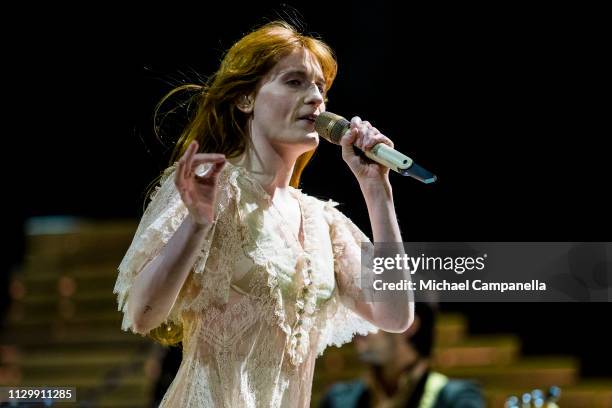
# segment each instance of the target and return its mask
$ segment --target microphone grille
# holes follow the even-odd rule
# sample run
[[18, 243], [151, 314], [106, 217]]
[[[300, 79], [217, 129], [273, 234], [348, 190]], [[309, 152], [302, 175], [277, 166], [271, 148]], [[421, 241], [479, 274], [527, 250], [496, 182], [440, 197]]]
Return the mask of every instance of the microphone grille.
[[350, 126], [350, 122], [342, 116], [329, 112], [323, 112], [315, 119], [315, 129], [319, 135], [333, 143], [339, 144], [342, 137]]

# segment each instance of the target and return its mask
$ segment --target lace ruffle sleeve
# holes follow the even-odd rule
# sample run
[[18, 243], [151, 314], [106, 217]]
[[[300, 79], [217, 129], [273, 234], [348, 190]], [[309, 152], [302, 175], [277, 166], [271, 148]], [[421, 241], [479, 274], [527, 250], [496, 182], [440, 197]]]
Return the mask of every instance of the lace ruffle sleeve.
[[370, 239], [347, 217], [334, 207], [338, 204], [332, 201], [325, 205], [326, 218], [329, 224], [334, 262], [334, 272], [337, 287], [326, 311], [326, 321], [322, 330], [318, 353], [322, 353], [327, 346], [334, 345], [339, 347], [343, 344], [349, 342], [355, 334], [365, 335], [371, 332], [375, 332], [379, 329], [353, 311], [355, 300], [364, 298], [361, 288], [361, 242], [371, 243]]
[[[188, 212], [176, 188], [174, 180], [175, 164], [164, 171], [159, 184], [151, 195], [149, 203], [142, 217], [130, 246], [118, 268], [118, 275], [113, 292], [117, 294], [118, 310], [123, 312], [122, 329], [127, 331], [133, 327], [127, 312], [130, 289], [136, 277], [149, 261], [157, 256], [187, 216]], [[216, 213], [214, 222], [208, 233], [197, 259], [166, 320], [180, 324], [182, 311], [203, 308], [210, 301], [226, 301], [229, 293], [229, 278], [227, 270], [214, 272], [203, 277], [207, 264], [217, 230], [218, 220], [228, 204], [228, 195], [223, 183], [223, 171], [219, 178]]]

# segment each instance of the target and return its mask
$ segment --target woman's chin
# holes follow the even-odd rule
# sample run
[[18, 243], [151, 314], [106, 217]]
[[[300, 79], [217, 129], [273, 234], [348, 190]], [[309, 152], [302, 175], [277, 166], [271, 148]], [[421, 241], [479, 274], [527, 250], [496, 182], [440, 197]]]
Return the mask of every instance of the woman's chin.
[[315, 131], [311, 131], [313, 132], [303, 133], [296, 139], [296, 144], [300, 144], [308, 146], [310, 149], [315, 147], [318, 146], [319, 142], [319, 136], [317, 132]]
[[307, 144], [310, 148], [309, 150], [318, 146], [319, 142], [319, 136], [317, 132], [310, 132], [312, 133], [308, 133], [305, 137], [305, 144]]
[[319, 142], [319, 136], [317, 132], [315, 131], [309, 133], [305, 136], [310, 139], [308, 140], [312, 140], [318, 144]]
[[319, 136], [317, 132], [310, 132], [308, 133], [302, 133], [285, 139], [281, 142], [279, 139], [278, 141], [287, 148], [294, 150], [298, 149], [303, 152], [309, 151], [315, 149], [319, 144]]

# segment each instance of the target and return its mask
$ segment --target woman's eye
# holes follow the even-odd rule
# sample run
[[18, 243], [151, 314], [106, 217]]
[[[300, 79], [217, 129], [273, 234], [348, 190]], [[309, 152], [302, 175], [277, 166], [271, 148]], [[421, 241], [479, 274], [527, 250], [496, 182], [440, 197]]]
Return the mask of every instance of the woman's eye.
[[[289, 86], [296, 87], [300, 87], [305, 86], [306, 82], [302, 80], [298, 79], [291, 79], [293, 80], [289, 80], [286, 82]], [[320, 84], [316, 84], [317, 87], [319, 91], [322, 95], [325, 95], [325, 89], [324, 85]]]

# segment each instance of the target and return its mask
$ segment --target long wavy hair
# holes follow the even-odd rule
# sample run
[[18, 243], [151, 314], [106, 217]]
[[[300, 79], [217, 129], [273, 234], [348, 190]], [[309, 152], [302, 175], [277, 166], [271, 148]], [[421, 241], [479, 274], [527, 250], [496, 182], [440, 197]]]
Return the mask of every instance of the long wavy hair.
[[[333, 52], [330, 47], [321, 40], [309, 35], [302, 34], [290, 24], [284, 21], [273, 21], [255, 29], [235, 43], [226, 53], [217, 72], [202, 84], [188, 84], [177, 87], [164, 96], [155, 109], [154, 123], [156, 124], [160, 109], [170, 98], [181, 92], [188, 91], [194, 93], [189, 102], [196, 105], [195, 112], [182, 132], [171, 155], [169, 165], [174, 164], [184, 153], [193, 140], [199, 142], [200, 152], [215, 153], [223, 153], [228, 159], [242, 155], [249, 145], [248, 122], [250, 114], [245, 114], [237, 106], [241, 97], [245, 95], [255, 95], [260, 81], [281, 59], [296, 50], [305, 49], [312, 53], [319, 63], [324, 77], [326, 92], [330, 89], [337, 73], [337, 63]], [[175, 325], [163, 324], [149, 333], [150, 337], [165, 345], [176, 344], [182, 339], [182, 328]], [[298, 157], [293, 170], [290, 185], [297, 188], [303, 171], [315, 152], [316, 147]], [[161, 175], [151, 183], [150, 190], [156, 185]], [[156, 134], [159, 128], [155, 125]]]

